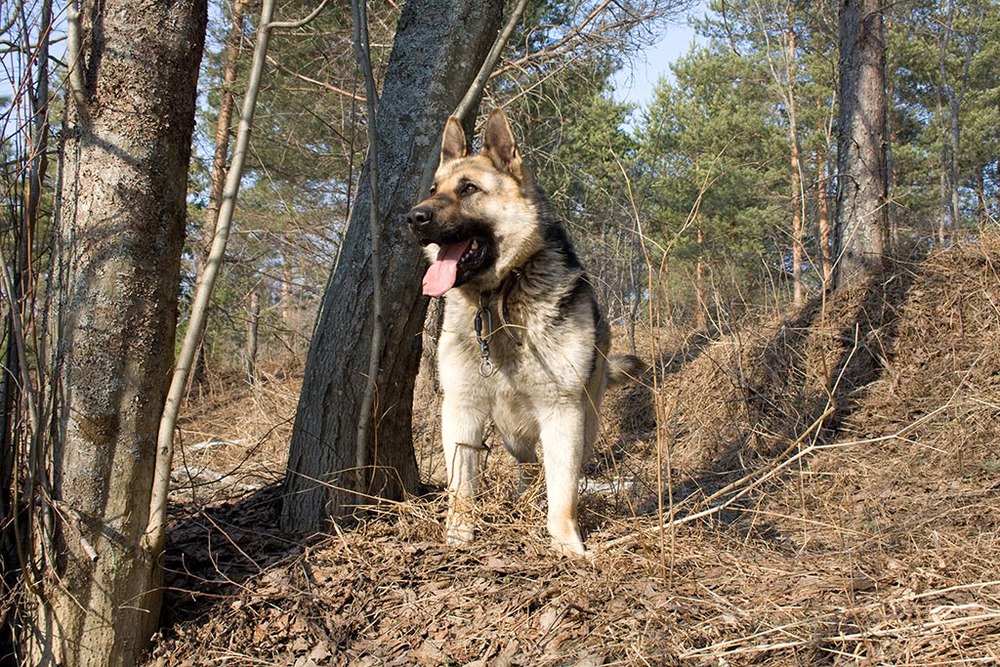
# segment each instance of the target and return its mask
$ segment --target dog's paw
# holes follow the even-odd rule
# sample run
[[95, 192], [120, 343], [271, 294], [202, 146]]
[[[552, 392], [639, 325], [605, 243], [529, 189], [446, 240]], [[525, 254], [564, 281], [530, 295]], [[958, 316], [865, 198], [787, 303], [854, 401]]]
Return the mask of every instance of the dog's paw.
[[447, 544], [455, 546], [466, 545], [472, 542], [474, 537], [474, 530], [471, 523], [466, 523], [455, 520], [449, 520], [446, 527], [445, 534], [445, 540]]
[[569, 542], [561, 541], [553, 537], [551, 541], [551, 548], [559, 554], [563, 556], [575, 559], [580, 559], [593, 560], [593, 553], [585, 547], [581, 541], [577, 540]]

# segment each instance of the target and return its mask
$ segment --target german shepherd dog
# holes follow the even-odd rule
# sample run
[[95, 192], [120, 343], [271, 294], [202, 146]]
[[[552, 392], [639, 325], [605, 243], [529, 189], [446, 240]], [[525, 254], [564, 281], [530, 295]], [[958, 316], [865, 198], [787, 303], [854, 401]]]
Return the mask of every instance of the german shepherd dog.
[[423, 279], [423, 294], [445, 297], [444, 322], [439, 341], [439, 377], [443, 389], [442, 432], [448, 479], [447, 541], [456, 545], [473, 539], [473, 510], [479, 463], [487, 421], [491, 418], [507, 449], [521, 465], [522, 483], [537, 463], [536, 442], [541, 442], [548, 509], [547, 525], [555, 550], [568, 555], [586, 555], [577, 522], [578, 482], [584, 460], [589, 455], [598, 430], [598, 412], [606, 388], [637, 373], [642, 366], [636, 357], [608, 357], [611, 331], [563, 224], [552, 216], [526, 168], [504, 112], [495, 109], [485, 123], [481, 153], [468, 155], [465, 133], [456, 117], [448, 120], [443, 134], [440, 161], [429, 196], [407, 213], [406, 220], [431, 263]]

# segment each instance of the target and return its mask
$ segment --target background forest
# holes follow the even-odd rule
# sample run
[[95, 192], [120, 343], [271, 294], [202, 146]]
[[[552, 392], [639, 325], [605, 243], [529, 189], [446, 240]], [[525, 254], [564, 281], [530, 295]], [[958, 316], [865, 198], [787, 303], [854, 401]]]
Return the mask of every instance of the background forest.
[[[539, 27], [512, 40], [482, 107], [503, 106], [518, 127], [529, 160], [560, 214], [568, 219], [616, 322], [629, 322], [645, 313], [647, 263], [638, 246], [637, 216], [654, 250], [651, 266], [662, 267], [660, 325], [720, 327], [742, 313], [817, 293], [829, 268], [829, 238], [836, 159], [836, 6], [828, 3], [714, 3], [704, 17], [694, 19], [700, 40], [669, 69], [646, 108], [616, 102], [608, 80], [655, 31], [670, 27], [643, 22], [621, 36], [618, 29], [566, 47], [558, 26], [574, 25], [573, 6], [535, 5], [525, 23]], [[272, 50], [232, 250], [207, 333], [206, 360], [221, 369], [247, 353], [247, 325], [259, 318], [260, 354], [302, 348], [309, 336], [317, 302], [342, 237], [365, 142], [361, 85], [353, 62], [346, 18], [327, 11], [297, 35], [276, 40]], [[907, 3], [887, 10], [893, 236], [898, 242], [946, 244], [973, 236], [996, 220], [1000, 80], [993, 64], [1000, 55], [1000, 12], [994, 3]], [[194, 280], [207, 190], [218, 93], [210, 92], [201, 108], [198, 158], [194, 168], [188, 279]], [[221, 46], [208, 54], [203, 80], [215, 91], [221, 78]], [[389, 44], [394, 15], [379, 16], [384, 43]], [[219, 17], [217, 41], [228, 27]]]
[[[819, 290], [829, 269], [829, 235], [836, 161], [837, 10], [834, 3], [717, 2], [690, 14], [699, 39], [663, 76], [649, 105], [640, 108], [615, 100], [611, 77], [653, 39], [671, 39], [668, 20], [686, 21], [676, 7], [648, 6], [645, 19], [614, 17], [582, 35], [566, 34], [586, 8], [553, 2], [533, 3], [491, 81], [483, 109], [502, 105], [518, 127], [528, 158], [562, 216], [569, 220], [615, 320], [630, 323], [645, 312], [647, 262], [639, 250], [637, 217], [654, 251], [652, 266], [661, 267], [659, 324], [680, 327], [718, 325], [747, 311], [800, 299]], [[330, 7], [301, 29], [275, 36], [269, 52], [234, 232], [222, 279], [213, 297], [202, 362], [218, 371], [246, 368], [252, 357], [302, 353], [309, 338], [321, 294], [339, 250], [366, 149], [364, 85], [354, 59], [349, 12]], [[1000, 11], [993, 2], [913, 2], [894, 4], [886, 10], [891, 156], [891, 233], [898, 242], [944, 245], [974, 236], [996, 219], [1000, 79], [993, 64], [1000, 55]], [[201, 76], [194, 158], [190, 174], [188, 237], [181, 292], [189, 298], [212, 236], [206, 223], [221, 104], [228, 93], [240, 100], [251, 56], [256, 12], [244, 2], [213, 5]], [[47, 91], [38, 91], [31, 78], [39, 3], [20, 3], [5, 10], [4, 189], [9, 215], [4, 229], [5, 257], [14, 258], [23, 233], [19, 224], [33, 160], [33, 97], [50, 94], [58, 102], [62, 73], [57, 59]], [[388, 4], [372, 7], [373, 60], [384, 67], [399, 10]], [[43, 267], [55, 170], [45, 170], [32, 265]], [[289, 1], [278, 9], [280, 15], [305, 15], [313, 6]], [[235, 77], [227, 94], [224, 85], [227, 63]], [[58, 105], [47, 116], [58, 136]], [[235, 127], [231, 107], [224, 121]]]
[[[622, 636], [604, 614], [624, 618], [602, 574], [562, 565], [550, 574], [532, 543], [517, 542], [518, 561], [493, 542], [463, 575], [436, 544], [436, 502], [385, 505], [395, 524], [368, 523], [341, 539], [344, 551], [316, 551], [317, 577], [303, 563], [309, 550], [286, 535], [319, 530], [297, 515], [295, 477], [310, 441], [355, 427], [302, 421], [340, 390], [316, 380], [327, 335], [367, 367], [369, 329], [344, 335], [331, 299], [368, 311], [368, 244], [351, 241], [370, 205], [370, 139], [393, 114], [394, 41], [414, 25], [405, 12], [425, 3], [376, 2], [366, 7], [368, 35], [358, 34], [358, 1], [286, 0], [263, 20], [259, 0], [208, 0], [207, 26], [159, 18], [179, 52], [151, 54], [143, 76], [157, 123], [100, 119], [116, 103], [137, 120], [147, 109], [139, 94], [90, 84], [121, 54], [84, 58], [116, 24], [77, 34], [103, 3], [21, 0], [0, 4], [0, 530], [0, 664], [46, 664], [23, 629], [53, 622], [31, 610], [36, 588], [63, 565], [54, 545], [69, 545], [97, 570], [110, 563], [88, 513], [57, 493], [93, 486], [82, 467], [102, 454], [66, 458], [76, 406], [63, 413], [66, 388], [88, 380], [99, 397], [108, 382], [77, 374], [76, 359], [147, 345], [154, 363], [96, 364], [113, 377], [143, 377], [159, 392], [193, 319], [197, 288], [214, 269], [211, 247], [233, 201], [231, 229], [195, 360], [183, 388], [173, 467], [154, 476], [172, 489], [169, 522], [121, 484], [126, 524], [135, 506], [144, 550], [145, 504], [161, 522], [149, 553], [166, 548], [165, 573], [152, 566], [143, 583], [123, 583], [118, 602], [166, 590], [169, 622], [183, 623], [154, 649], [156, 664], [193, 664], [231, 649], [282, 664], [645, 664], [651, 655], [709, 659], [763, 653], [817, 665], [809, 656], [874, 656], [895, 665], [901, 650], [951, 659], [971, 648], [1000, 656], [1000, 594], [988, 563], [998, 548], [995, 512], [976, 504], [996, 493], [997, 360], [984, 357], [996, 332], [996, 239], [1000, 206], [1000, 4], [989, 0], [908, 0], [884, 5], [887, 270], [861, 292], [832, 297], [837, 263], [839, 3], [768, 0], [499, 1], [473, 14], [489, 31], [523, 10], [484, 89], [478, 117], [499, 106], [506, 110], [538, 182], [569, 227], [617, 332], [618, 348], [654, 358], [646, 386], [610, 399], [614, 415], [591, 470], [613, 495], [585, 501], [611, 558], [639, 620]], [[183, 234], [161, 230], [171, 205], [130, 206], [128, 187], [89, 204], [103, 182], [87, 171], [82, 126], [108, 124], [111, 140], [148, 145], [185, 132], [172, 114], [195, 84], [192, 151], [166, 149], [165, 179], [189, 163], [186, 194], [172, 191]], [[375, 387], [374, 443], [406, 430], [406, 447], [365, 445], [335, 466], [392, 469], [385, 450], [402, 451], [414, 474], [356, 490], [399, 497], [440, 482], [430, 353], [426, 353], [411, 410], [394, 422], [395, 376], [408, 374], [386, 360]], [[862, 467], [956, 474], [929, 496], [897, 494], [891, 484], [845, 476], [834, 485], [863, 508], [830, 515], [840, 504], [801, 482], [776, 482], [813, 455], [820, 486], [859, 460], [834, 448], [843, 434], [892, 446]], [[77, 214], [131, 210], [146, 225], [138, 263], [73, 274], [90, 256], [66, 257], [73, 244], [99, 248], [101, 239], [74, 237]], [[624, 103], [613, 82], [680, 21], [690, 23], [698, 38], [664, 73], [647, 104]], [[166, 297], [141, 330], [130, 329], [127, 289], [74, 310], [111, 273], [140, 275], [145, 267], [167, 281], [142, 294]], [[704, 594], [683, 572], [713, 572], [740, 548], [754, 571], [719, 594], [741, 599], [697, 609], [663, 591]], [[488, 524], [530, 523], [494, 463]], [[768, 597], [805, 552], [816, 555], [811, 597]], [[941, 516], [894, 533], [885, 517], [907, 504], [930, 515], [950, 488], [956, 501]], [[979, 550], [961, 566], [928, 566], [923, 553], [893, 553], [909, 532], [934, 545], [939, 563]], [[910, 401], [896, 411], [858, 392], [875, 378]], [[127, 431], [127, 422], [91, 420], [79, 431], [92, 442]], [[239, 123], [252, 126], [235, 194], [223, 189], [240, 148]], [[206, 622], [205, 599], [235, 591], [226, 621]], [[664, 519], [686, 513], [711, 522], [665, 538]], [[925, 404], [921, 390], [939, 385], [950, 400], [973, 392], [962, 408]], [[407, 240], [390, 222], [383, 229], [389, 272]], [[482, 614], [483, 635], [473, 642], [454, 621], [455, 611]], [[935, 425], [927, 457], [892, 449]], [[155, 624], [115, 660], [59, 664], [134, 664]], [[481, 585], [493, 611], [472, 610], [457, 591]], [[383, 597], [402, 610], [445, 590], [448, 604], [394, 615]], [[627, 517], [653, 517], [662, 529], [647, 544]], [[80, 577], [64, 576], [72, 608], [86, 609]], [[928, 635], [957, 627], [977, 635], [973, 643]], [[424, 350], [432, 348], [437, 310], [432, 302], [424, 329]], [[441, 575], [413, 584], [410, 558]], [[388, 327], [386, 348], [401, 348], [415, 337]], [[509, 639], [526, 623], [540, 632], [536, 643]], [[358, 41], [369, 43], [371, 73], [358, 62]], [[160, 265], [183, 236], [179, 267]], [[580, 598], [566, 601], [562, 576], [580, 585]], [[150, 4], [165, 13], [204, 1]], [[259, 494], [258, 504], [207, 508]], [[823, 609], [802, 622], [788, 619], [815, 604]], [[107, 313], [118, 338], [96, 333]], [[319, 598], [297, 597], [303, 589], [326, 585]], [[354, 507], [340, 495], [322, 506]], [[896, 339], [914, 342], [909, 352], [894, 349]], [[758, 538], [775, 548], [751, 554]], [[160, 73], [181, 62], [179, 79]], [[929, 376], [942, 358], [955, 365]], [[108, 464], [116, 481], [132, 475]], [[142, 404], [127, 391], [119, 405]], [[692, 545], [718, 540], [717, 552]], [[903, 311], [925, 319], [899, 323]]]

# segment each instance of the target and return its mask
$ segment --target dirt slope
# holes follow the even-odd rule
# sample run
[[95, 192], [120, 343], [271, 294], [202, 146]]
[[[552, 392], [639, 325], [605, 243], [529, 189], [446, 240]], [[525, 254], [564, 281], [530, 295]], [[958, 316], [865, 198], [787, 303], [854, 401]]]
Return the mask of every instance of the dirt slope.
[[[554, 559], [546, 548], [537, 491], [518, 497], [506, 455], [489, 455], [478, 544], [466, 550], [440, 545], [443, 505], [437, 495], [371, 511], [363, 521], [309, 547], [290, 543], [276, 532], [274, 488], [256, 491], [229, 505], [178, 504], [171, 535], [168, 622], [152, 653], [150, 665], [649, 665], [1000, 664], [1000, 254], [1000, 242], [990, 239], [893, 266], [869, 285], [810, 303], [788, 320], [736, 331], [718, 340], [658, 341], [664, 372], [654, 392], [642, 386], [610, 396], [608, 421], [597, 457], [589, 468], [583, 515], [593, 562]], [[432, 409], [417, 435], [422, 467], [430, 482], [441, 477]], [[673, 513], [675, 524], [657, 529]]]

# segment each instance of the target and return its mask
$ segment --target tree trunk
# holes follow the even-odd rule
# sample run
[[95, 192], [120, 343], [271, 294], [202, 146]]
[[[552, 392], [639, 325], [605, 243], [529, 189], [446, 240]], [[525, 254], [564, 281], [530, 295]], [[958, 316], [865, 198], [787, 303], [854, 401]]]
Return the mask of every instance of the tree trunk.
[[[960, 195], [959, 190], [961, 182], [960, 171], [961, 143], [961, 110], [965, 94], [969, 87], [970, 72], [973, 54], [977, 52], [978, 38], [979, 32], [982, 26], [983, 12], [980, 7], [979, 24], [975, 30], [971, 32], [966, 46], [962, 74], [959, 85], [949, 85], [945, 87], [948, 93], [950, 105], [949, 139], [950, 143], [950, 163], [949, 168], [951, 219], [954, 232], [958, 231], [961, 221]], [[948, 32], [954, 31], [954, 23], [951, 17], [953, 4], [950, 4]]]
[[[0, 335], [0, 341], [6, 342], [0, 373], [0, 576], [5, 575], [16, 559], [11, 559], [7, 539], [16, 509], [12, 506], [11, 487], [17, 458], [16, 413], [24, 387], [21, 377], [21, 369], [14, 342], [14, 317], [32, 318], [33, 308], [25, 303], [32, 282], [30, 268], [34, 262], [32, 243], [37, 238], [39, 213], [43, 182], [47, 173], [50, 123], [49, 62], [49, 42], [52, 23], [52, 0], [43, 0], [39, 14], [37, 51], [34, 58], [34, 71], [30, 68], [25, 74], [26, 89], [30, 98], [31, 120], [30, 145], [23, 212], [19, 231], [14, 231], [15, 249], [10, 268], [13, 293], [8, 296], [9, 317], [4, 318], [4, 330]], [[12, 207], [9, 212], [14, 223], [15, 212]], [[0, 582], [0, 592], [5, 589]]]
[[169, 3], [134, 3], [128, 0], [106, 0], [80, 8], [79, 42], [68, 46], [68, 57], [79, 51], [67, 113], [61, 238], [66, 266], [59, 346], [62, 385], [58, 410], [58, 434], [51, 451], [53, 458], [51, 504], [40, 509], [54, 517], [54, 532], [44, 534], [45, 548], [37, 554], [45, 567], [32, 632], [25, 632], [26, 652], [33, 665], [135, 665], [155, 628], [160, 610], [159, 567], [140, 545], [146, 526], [155, 455], [157, 428], [172, 357], [180, 260], [186, 216], [186, 179], [194, 120], [196, 81], [207, 21], [207, 0], [179, 0]]
[[838, 190], [836, 283], [841, 286], [859, 283], [881, 265], [885, 248], [887, 186], [886, 155], [885, 47], [881, 4], [878, 0], [841, 0], [839, 16], [839, 34], [840, 108], [838, 132]]
[[[816, 175], [817, 230], [823, 289], [828, 290], [833, 287], [833, 250], [831, 241], [833, 236], [831, 220], [830, 199], [831, 165], [831, 147], [833, 140], [832, 129], [833, 119], [831, 114], [824, 122], [822, 138], [818, 145], [816, 156]], [[816, 99], [817, 111], [822, 112], [825, 106], [823, 98]]]
[[696, 299], [695, 327], [700, 331], [706, 330], [706, 318], [707, 306], [705, 298], [704, 275], [704, 266], [703, 235], [700, 225], [697, 229], [697, 237], [698, 253], [696, 265], [695, 285]]
[[986, 212], [987, 212], [985, 191], [986, 175], [985, 177], [986, 167], [981, 167], [976, 170], [977, 184], [976, 190], [977, 202], [977, 224], [981, 230], [985, 227], [986, 221]]
[[802, 205], [804, 201], [802, 194], [802, 185], [800, 161], [797, 133], [794, 122], [792, 122], [790, 132], [792, 136], [791, 146], [792, 145], [790, 165], [791, 170], [792, 200], [793, 207], [792, 214], [793, 302], [796, 307], [800, 306], [803, 300], [802, 277], [802, 265], [804, 254]]
[[789, 124], [790, 162], [792, 197], [793, 304], [797, 307], [801, 305], [803, 299], [802, 276], [802, 264], [804, 256], [803, 225], [805, 202], [803, 186], [800, 143], [798, 130], [795, 92], [796, 36], [794, 30], [794, 16], [789, 4], [787, 21], [786, 36], [788, 43], [788, 55], [786, 61], [787, 98], [786, 102]]
[[256, 383], [256, 364], [258, 348], [258, 339], [260, 312], [260, 298], [258, 288], [255, 288], [251, 293], [246, 326], [247, 330], [245, 345], [245, 350], [247, 377], [247, 383], [252, 386]]
[[946, 132], [942, 130], [941, 143], [939, 177], [939, 185], [940, 209], [937, 232], [937, 240], [939, 245], [943, 247], [947, 245], [948, 237], [947, 233], [950, 207], [950, 203], [948, 177], [950, 160], [948, 154], [950, 146]]
[[[941, 163], [939, 180], [940, 194], [940, 215], [938, 227], [938, 242], [942, 247], [948, 243], [947, 233], [949, 218], [952, 214], [950, 190], [952, 186], [950, 182], [952, 158], [950, 154], [951, 144], [949, 133], [949, 123], [945, 118], [945, 101], [950, 98], [947, 67], [948, 55], [954, 21], [954, 3], [949, 1], [947, 16], [945, 20], [939, 45], [939, 79], [936, 96], [937, 116], [941, 141], [940, 152]], [[952, 217], [950, 221], [953, 230], [958, 221]]]
[[[897, 165], [894, 158], [894, 153], [897, 139], [891, 113], [886, 114], [886, 164], [887, 186], [887, 200], [888, 210], [887, 215], [888, 237], [892, 246], [898, 246], [899, 240], [898, 207], [896, 199], [896, 184], [898, 180]], [[887, 76], [886, 99], [887, 106], [892, 104], [895, 96], [894, 85], [891, 78]], [[891, 26], [887, 20], [886, 29], [887, 34], [891, 32]]]
[[232, 9], [230, 30], [227, 37], [224, 54], [223, 77], [220, 95], [212, 166], [210, 174], [209, 200], [206, 207], [200, 267], [204, 266], [210, 251], [228, 172], [229, 149], [232, 130], [232, 116], [235, 103], [234, 88], [236, 81], [238, 58], [243, 37], [243, 20], [246, 0], [236, 0]]
[[322, 530], [331, 518], [344, 513], [368, 494], [396, 498], [416, 489], [418, 477], [411, 436], [413, 384], [420, 358], [420, 336], [427, 304], [418, 285], [425, 268], [421, 252], [399, 218], [428, 186], [439, 158], [438, 139], [448, 116], [463, 97], [498, 32], [502, 1], [412, 0], [404, 5], [386, 75], [378, 117], [379, 191], [384, 260], [381, 274], [385, 292], [384, 334], [376, 397], [363, 489], [354, 489], [356, 474], [340, 474], [354, 467], [357, 422], [365, 389], [368, 355], [359, 353], [359, 341], [371, 340], [373, 285], [370, 266], [369, 211], [370, 200], [366, 166], [336, 268], [327, 287], [307, 359], [305, 376], [292, 436], [282, 514], [283, 529], [300, 534]]
[[[220, 95], [213, 158], [210, 174], [209, 193], [202, 233], [202, 242], [198, 250], [196, 283], [200, 281], [212, 244], [228, 173], [229, 150], [232, 126], [232, 116], [235, 103], [234, 88], [236, 81], [238, 58], [243, 37], [243, 18], [247, 0], [236, 0], [232, 9], [230, 29], [225, 44], [222, 85]], [[205, 380], [204, 364], [206, 340], [204, 333], [189, 376], [186, 393]]]
[[292, 320], [293, 308], [293, 285], [295, 279], [292, 270], [289, 253], [283, 251], [282, 256], [283, 260], [281, 269], [282, 273], [282, 278], [280, 286], [280, 313], [282, 325], [289, 330], [294, 330], [295, 324]]

